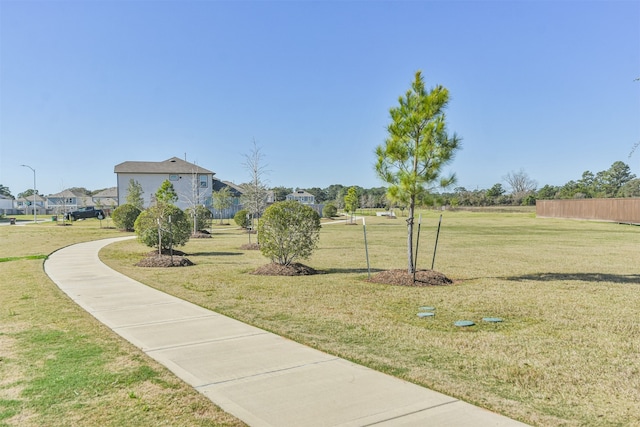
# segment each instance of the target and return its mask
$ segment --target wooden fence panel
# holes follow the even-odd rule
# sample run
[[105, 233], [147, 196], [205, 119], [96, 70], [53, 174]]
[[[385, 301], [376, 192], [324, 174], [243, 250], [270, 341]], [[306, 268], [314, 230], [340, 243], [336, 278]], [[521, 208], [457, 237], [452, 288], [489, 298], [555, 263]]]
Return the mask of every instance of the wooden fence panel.
[[640, 224], [640, 198], [616, 198], [614, 199], [578, 199], [556, 200], [540, 200], [536, 201], [536, 216], [541, 217], [570, 218], [579, 219], [609, 221], [624, 223]]

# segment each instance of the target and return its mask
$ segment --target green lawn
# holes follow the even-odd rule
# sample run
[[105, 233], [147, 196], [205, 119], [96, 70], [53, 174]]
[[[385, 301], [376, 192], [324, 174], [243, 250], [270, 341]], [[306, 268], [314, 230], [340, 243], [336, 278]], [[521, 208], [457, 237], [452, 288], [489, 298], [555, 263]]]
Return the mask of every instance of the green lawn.
[[50, 281], [43, 271], [43, 259], [55, 249], [77, 242], [122, 235], [117, 230], [100, 228], [100, 221], [92, 219], [64, 227], [51, 222], [22, 226], [0, 226], [0, 372], [0, 426], [156, 426], [161, 425], [184, 426], [238, 426], [243, 424], [213, 405], [209, 400], [175, 377], [169, 371], [117, 336], [77, 306]]
[[[268, 262], [259, 252], [239, 249], [250, 237], [232, 226], [214, 226], [212, 239], [192, 239], [184, 248], [195, 267], [160, 269], [133, 266], [150, 249], [130, 240], [111, 245], [101, 252], [102, 259], [117, 270], [164, 291], [295, 340], [535, 425], [591, 426], [640, 425], [640, 227], [582, 221], [538, 219], [530, 212], [444, 212], [435, 269], [455, 280], [454, 286], [421, 288], [398, 287], [368, 283], [362, 226], [336, 224], [323, 226], [319, 249], [304, 263], [326, 274], [302, 277], [268, 277], [251, 275], [255, 268]], [[142, 417], [138, 425], [153, 425], [154, 421], [175, 419], [169, 409], [161, 410], [163, 399], [185, 399], [200, 409], [179, 411], [181, 418], [172, 425], [232, 425], [237, 421], [203, 401], [200, 396], [96, 322], [60, 293], [42, 272], [42, 259], [18, 259], [1, 262], [0, 308], [0, 423], [46, 425], [64, 412], [72, 421], [96, 413], [86, 424], [123, 425], [123, 418]], [[98, 221], [92, 220], [66, 227], [44, 224], [22, 227], [0, 226], [0, 258], [39, 256], [76, 241], [120, 235], [117, 231], [100, 229]], [[367, 217], [367, 237], [372, 271], [406, 267], [406, 219]], [[38, 378], [54, 377], [60, 368], [49, 359], [89, 359], [86, 376], [96, 376], [92, 385], [70, 378], [62, 403], [49, 408]], [[430, 268], [439, 212], [423, 211], [418, 266]], [[419, 306], [436, 306], [435, 318], [417, 318]], [[461, 329], [452, 323], [461, 319], [476, 321], [476, 326]], [[83, 354], [68, 355], [65, 348], [84, 346]], [[502, 317], [505, 322], [494, 324], [482, 322], [483, 317]]]
[[[640, 252], [640, 228], [618, 224], [536, 218], [532, 212], [444, 212], [435, 268], [457, 282], [450, 287], [408, 288], [368, 283], [362, 225], [324, 225], [318, 251], [305, 263], [327, 274], [303, 277], [265, 277], [250, 274], [257, 267], [268, 261], [257, 252], [240, 250], [249, 237], [232, 227], [214, 228], [212, 239], [191, 240], [184, 249], [196, 266], [172, 269], [145, 269], [132, 266], [148, 249], [131, 240], [103, 250], [101, 257], [118, 270], [169, 293], [328, 352], [454, 396], [529, 423], [540, 425], [634, 425], [640, 420]], [[406, 268], [406, 224], [404, 218], [392, 219], [367, 217], [367, 236], [372, 270]], [[418, 267], [430, 268], [439, 212], [423, 212]], [[436, 318], [417, 318], [419, 306], [436, 306]], [[455, 320], [473, 320], [477, 326], [465, 328], [454, 327]], [[482, 322], [482, 317], [501, 317], [505, 322], [497, 324]]]

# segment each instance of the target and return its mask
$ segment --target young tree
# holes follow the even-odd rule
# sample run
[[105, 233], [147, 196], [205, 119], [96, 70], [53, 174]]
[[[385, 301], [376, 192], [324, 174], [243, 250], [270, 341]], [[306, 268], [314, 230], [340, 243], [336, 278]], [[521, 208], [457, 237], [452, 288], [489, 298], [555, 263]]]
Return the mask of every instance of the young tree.
[[135, 231], [140, 241], [151, 247], [156, 246], [161, 254], [163, 249], [167, 249], [175, 245], [184, 245], [189, 238], [191, 230], [191, 225], [187, 217], [184, 212], [173, 204], [179, 199], [174, 188], [169, 180], [165, 180], [155, 193], [156, 205], [144, 210], [137, 218], [134, 224]]
[[248, 218], [249, 214], [247, 210], [246, 209], [242, 209], [237, 212], [234, 216], [234, 222], [240, 227], [244, 229], [248, 228], [250, 225], [249, 219]]
[[263, 163], [263, 156], [254, 139], [252, 152], [245, 156], [245, 161], [244, 166], [250, 174], [251, 180], [247, 183], [242, 185], [244, 192], [241, 198], [244, 208], [248, 210], [252, 218], [259, 218], [265, 210], [267, 203], [268, 189], [264, 180], [264, 176], [266, 173], [265, 165]]
[[200, 230], [206, 228], [206, 222], [211, 218], [211, 214], [208, 209], [204, 206], [206, 193], [200, 191], [200, 183], [198, 174], [196, 170], [192, 170], [190, 192], [183, 192], [181, 195], [188, 205], [188, 209], [184, 212], [191, 216], [192, 222], [192, 232], [194, 235]]
[[320, 218], [317, 212], [310, 207], [292, 200], [275, 203], [267, 208], [258, 226], [258, 230], [261, 237], [260, 252], [273, 262], [283, 265], [289, 265], [297, 259], [307, 259], [316, 247], [319, 240]]
[[223, 211], [231, 207], [233, 202], [233, 197], [229, 188], [230, 187], [225, 187], [212, 194], [212, 204], [214, 209], [220, 211], [220, 224], [224, 223], [223, 222]]
[[130, 179], [128, 184], [126, 200], [126, 203], [135, 207], [139, 210], [142, 211], [144, 207], [143, 191], [142, 186], [139, 182], [134, 180], [135, 179]]
[[192, 220], [192, 233], [195, 235], [198, 231], [205, 230], [210, 227], [211, 223], [212, 215], [211, 211], [206, 207], [202, 205], [197, 205], [194, 207], [190, 207], [185, 210], [185, 214]]
[[134, 225], [137, 218], [140, 214], [141, 210], [135, 206], [127, 203], [117, 207], [112, 213], [112, 218], [114, 223], [119, 229], [127, 231], [134, 231]]
[[172, 205], [178, 200], [178, 196], [172, 184], [169, 180], [165, 180], [158, 189], [155, 194], [156, 200], [157, 205]]
[[352, 186], [347, 191], [347, 193], [344, 198], [344, 202], [345, 210], [351, 214], [351, 222], [353, 222], [353, 218], [355, 213], [358, 208], [358, 193], [356, 187]]
[[147, 209], [140, 214], [135, 221], [134, 228], [139, 241], [150, 247], [154, 247], [158, 248], [159, 253], [176, 245], [180, 246], [186, 244], [191, 235], [191, 224], [186, 214], [176, 206], [170, 204], [162, 206], [153, 206]]
[[337, 211], [338, 211], [335, 205], [331, 202], [325, 204], [322, 211], [323, 217], [328, 218], [332, 218], [336, 216], [337, 216]]
[[455, 152], [461, 145], [461, 139], [454, 133], [451, 137], [447, 132], [445, 110], [449, 101], [449, 90], [439, 85], [427, 91], [420, 71], [418, 71], [410, 88], [405, 95], [399, 98], [399, 106], [390, 109], [391, 123], [387, 128], [388, 136], [384, 144], [376, 148], [377, 162], [375, 168], [379, 177], [389, 185], [388, 196], [391, 200], [401, 205], [406, 204], [408, 211], [407, 256], [409, 273], [414, 273], [413, 248], [414, 221], [416, 202], [419, 197], [433, 188], [438, 180], [441, 187], [449, 186], [455, 182], [455, 175], [441, 177], [441, 169], [453, 159]]

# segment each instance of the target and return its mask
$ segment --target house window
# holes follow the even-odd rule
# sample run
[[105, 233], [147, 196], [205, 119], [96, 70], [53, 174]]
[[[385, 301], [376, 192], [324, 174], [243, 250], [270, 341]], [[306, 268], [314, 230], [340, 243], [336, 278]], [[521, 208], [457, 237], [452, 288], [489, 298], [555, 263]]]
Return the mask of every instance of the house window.
[[169, 177], [169, 181], [177, 181], [179, 180], [179, 176], [176, 174], [170, 174]]
[[208, 180], [206, 175], [199, 175], [199, 178], [200, 188], [207, 188], [208, 186]]

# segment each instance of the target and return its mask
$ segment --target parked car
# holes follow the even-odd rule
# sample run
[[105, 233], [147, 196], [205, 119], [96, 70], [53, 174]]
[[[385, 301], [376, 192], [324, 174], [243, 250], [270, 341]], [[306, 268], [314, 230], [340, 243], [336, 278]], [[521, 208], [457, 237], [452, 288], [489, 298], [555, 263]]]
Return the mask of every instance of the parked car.
[[93, 207], [84, 207], [74, 211], [65, 214], [65, 219], [74, 221], [80, 219], [92, 218], [96, 218], [101, 220], [105, 218], [104, 211], [100, 209], [96, 209]]

